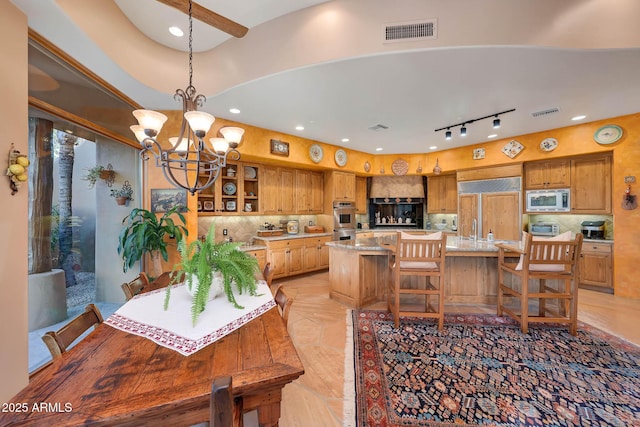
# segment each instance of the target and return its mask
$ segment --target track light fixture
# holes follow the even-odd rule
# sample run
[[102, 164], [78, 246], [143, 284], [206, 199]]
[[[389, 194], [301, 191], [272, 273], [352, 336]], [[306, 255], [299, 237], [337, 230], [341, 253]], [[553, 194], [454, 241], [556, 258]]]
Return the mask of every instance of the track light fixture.
[[501, 121], [499, 117], [501, 115], [515, 111], [516, 108], [492, 114], [478, 118], [469, 120], [459, 123], [452, 125], [446, 126], [441, 128], [435, 129], [435, 132], [446, 130], [445, 135], [445, 140], [450, 140], [452, 135], [451, 129], [459, 126], [461, 127], [460, 132], [460, 136], [465, 136], [467, 132], [466, 125], [482, 120], [494, 117], [493, 124], [493, 128], [498, 129], [501, 125]]

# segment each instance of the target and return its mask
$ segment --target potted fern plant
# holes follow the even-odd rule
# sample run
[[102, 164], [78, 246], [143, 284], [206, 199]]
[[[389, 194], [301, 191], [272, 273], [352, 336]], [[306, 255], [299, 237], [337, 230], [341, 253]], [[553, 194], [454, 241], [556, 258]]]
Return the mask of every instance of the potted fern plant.
[[175, 265], [171, 274], [172, 279], [166, 291], [164, 309], [168, 308], [172, 284], [186, 282], [187, 290], [193, 295], [192, 312], [192, 319], [194, 326], [198, 317], [205, 309], [207, 302], [214, 298], [219, 294], [224, 293], [228, 301], [237, 308], [242, 309], [236, 300], [234, 294], [234, 286], [239, 294], [246, 292], [251, 296], [256, 296], [256, 274], [259, 270], [257, 259], [245, 252], [239, 250], [240, 243], [221, 242], [216, 244], [214, 228], [212, 226], [204, 240], [196, 240], [187, 245], [184, 239], [178, 243], [178, 250], [181, 256], [181, 261]]
[[[165, 237], [173, 238], [178, 242], [182, 241], [183, 235], [188, 235], [188, 231], [185, 225], [185, 217], [179, 210], [185, 208], [181, 205], [177, 205], [165, 212], [158, 218], [156, 214], [146, 209], [136, 208], [122, 221], [124, 225], [118, 238], [118, 254], [122, 256], [124, 272], [133, 267], [146, 253], [150, 254], [153, 265], [153, 273], [156, 278], [162, 273], [161, 259], [168, 260], [167, 248], [169, 244]], [[176, 222], [171, 216], [176, 215], [182, 224]]]

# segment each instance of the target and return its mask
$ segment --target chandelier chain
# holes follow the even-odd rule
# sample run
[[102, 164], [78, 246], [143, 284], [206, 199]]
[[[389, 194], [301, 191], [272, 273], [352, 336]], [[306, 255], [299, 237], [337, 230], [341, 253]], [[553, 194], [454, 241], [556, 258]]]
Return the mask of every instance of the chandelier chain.
[[192, 0], [189, 0], [189, 9], [188, 13], [189, 21], [189, 37], [188, 41], [189, 47], [189, 86], [192, 86], [193, 69], [192, 62], [192, 44], [193, 40], [192, 33], [193, 22], [192, 15]]

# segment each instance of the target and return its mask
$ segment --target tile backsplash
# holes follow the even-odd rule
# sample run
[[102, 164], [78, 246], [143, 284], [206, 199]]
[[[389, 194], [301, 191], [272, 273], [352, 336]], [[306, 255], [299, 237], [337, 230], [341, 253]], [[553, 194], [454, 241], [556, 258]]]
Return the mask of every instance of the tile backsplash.
[[[230, 236], [234, 242], [249, 242], [251, 238], [256, 236], [258, 230], [262, 227], [265, 222], [279, 226], [281, 220], [298, 220], [300, 231], [303, 231], [305, 225], [309, 225], [310, 220], [313, 225], [324, 225], [318, 222], [319, 215], [280, 215], [276, 216], [217, 216], [199, 217], [198, 222], [198, 236], [206, 235], [211, 227], [215, 225], [215, 241], [221, 241]], [[227, 229], [227, 236], [223, 236], [223, 229]]]
[[[557, 223], [559, 226], [559, 232], [562, 233], [567, 231], [571, 231], [575, 233], [581, 232], [581, 223], [584, 221], [605, 221], [605, 239], [609, 240], [613, 240], [614, 231], [613, 224], [613, 216], [609, 215], [564, 215], [542, 214], [531, 214], [525, 215], [525, 230], [528, 229], [528, 223], [544, 222]], [[527, 215], [528, 217], [528, 221], [526, 221]]]

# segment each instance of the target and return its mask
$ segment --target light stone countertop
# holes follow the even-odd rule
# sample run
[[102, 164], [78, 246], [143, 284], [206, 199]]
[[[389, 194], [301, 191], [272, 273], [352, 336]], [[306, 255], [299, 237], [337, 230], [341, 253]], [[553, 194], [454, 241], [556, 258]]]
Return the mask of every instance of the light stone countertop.
[[[326, 243], [328, 246], [345, 249], [367, 251], [385, 251], [390, 250], [390, 246], [395, 246], [395, 236], [381, 237], [359, 238], [353, 240], [333, 241]], [[456, 236], [447, 236], [447, 252], [498, 252], [498, 247], [495, 246], [496, 243], [520, 244], [520, 241], [511, 241], [497, 240], [493, 242], [488, 242], [484, 240], [475, 241], [467, 239], [460, 239]]]
[[277, 236], [252, 236], [253, 240], [274, 241], [293, 239], [308, 238], [328, 236], [332, 236], [333, 234], [332, 232], [314, 233], [307, 233], [301, 232], [297, 234], [289, 234], [285, 233], [281, 235]]

